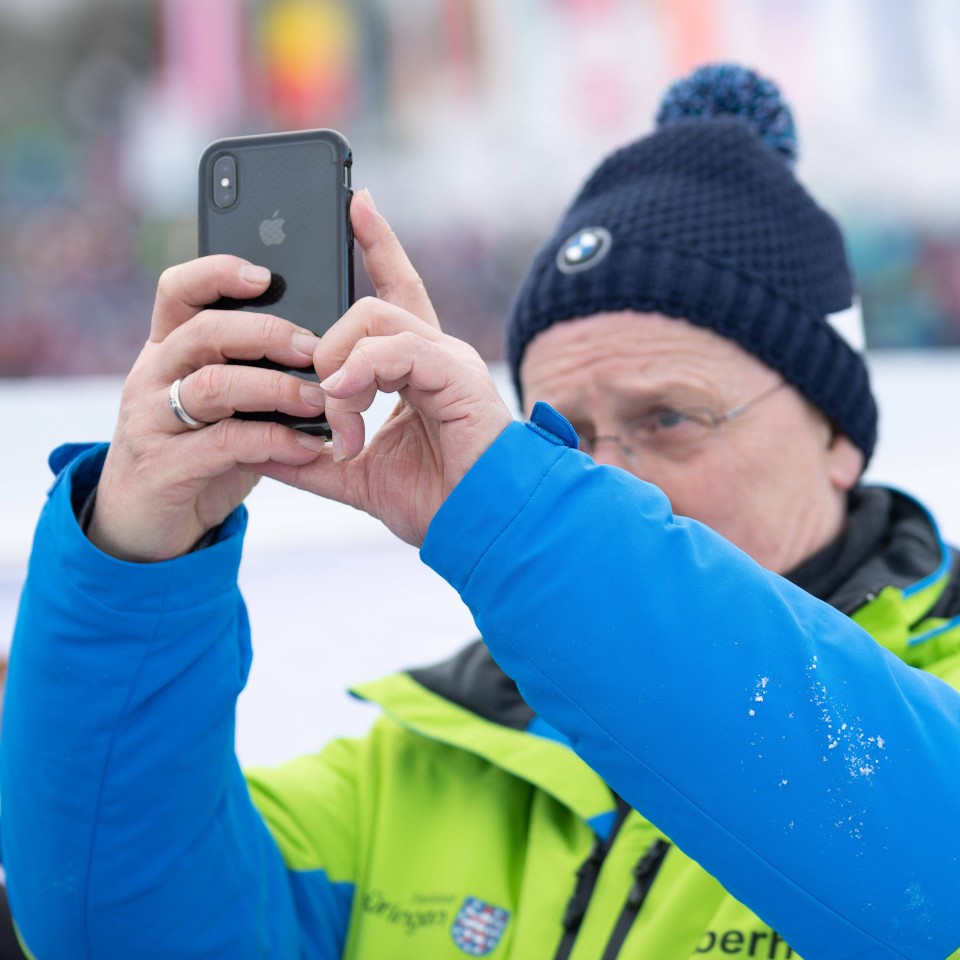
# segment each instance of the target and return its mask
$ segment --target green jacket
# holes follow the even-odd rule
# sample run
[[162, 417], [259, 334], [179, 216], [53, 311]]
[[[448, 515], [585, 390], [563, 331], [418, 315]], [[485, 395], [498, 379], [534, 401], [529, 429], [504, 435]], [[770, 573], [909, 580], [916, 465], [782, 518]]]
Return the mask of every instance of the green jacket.
[[[293, 875], [303, 878], [299, 909], [313, 898], [340, 897], [344, 919], [345, 957], [357, 960], [439, 960], [467, 955], [520, 958], [687, 960], [693, 957], [794, 958], [792, 948], [634, 810], [626, 810], [601, 779], [574, 754], [559, 735], [533, 714], [478, 640], [445, 664], [392, 676], [357, 688], [355, 695], [379, 704], [384, 712], [366, 738], [333, 741], [324, 751], [271, 770], [248, 770], [249, 788]], [[851, 522], [844, 536], [792, 574], [791, 579], [850, 615], [899, 657], [960, 687], [960, 599], [954, 561], [923, 509], [891, 491], [865, 488], [852, 497]], [[329, 917], [329, 902], [316, 909]]]

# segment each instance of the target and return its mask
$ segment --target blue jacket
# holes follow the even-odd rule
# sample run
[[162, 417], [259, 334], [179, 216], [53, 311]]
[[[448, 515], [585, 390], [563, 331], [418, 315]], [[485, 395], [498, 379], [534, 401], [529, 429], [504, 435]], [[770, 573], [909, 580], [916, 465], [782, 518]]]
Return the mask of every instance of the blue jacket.
[[[856, 622], [760, 567], [706, 527], [674, 516], [656, 488], [578, 454], [567, 423], [541, 406], [530, 424], [512, 424], [457, 487], [432, 523], [421, 556], [461, 592], [498, 664], [515, 679], [525, 701], [631, 804], [775, 928], [806, 958], [890, 958], [941, 960], [960, 944], [960, 781], [960, 696], [942, 679], [907, 666], [876, 643]], [[76, 526], [73, 501], [96, 483], [104, 449], [94, 447], [63, 464], [39, 525], [13, 646], [0, 754], [2, 844], [12, 907], [25, 940], [38, 958], [131, 956], [183, 955], [187, 943], [195, 956], [300, 956], [297, 899], [275, 842], [253, 804], [233, 752], [234, 705], [250, 664], [249, 630], [236, 583], [245, 513], [237, 510], [210, 547], [171, 562], [131, 565], [99, 554]], [[914, 588], [904, 605], [934, 588], [934, 576]], [[176, 918], [176, 945], [164, 939]]]

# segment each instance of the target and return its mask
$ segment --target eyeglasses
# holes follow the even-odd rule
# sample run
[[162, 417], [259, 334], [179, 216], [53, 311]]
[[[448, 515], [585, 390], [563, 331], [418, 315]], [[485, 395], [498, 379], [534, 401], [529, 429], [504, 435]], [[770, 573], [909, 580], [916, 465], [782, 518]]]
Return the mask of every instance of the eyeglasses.
[[782, 380], [754, 398], [722, 414], [717, 414], [706, 408], [675, 408], [662, 407], [636, 418], [624, 422], [619, 434], [593, 435], [578, 432], [579, 449], [593, 457], [599, 443], [606, 441], [617, 443], [627, 458], [633, 458], [640, 449], [651, 450], [656, 453], [679, 455], [693, 451], [705, 442], [716, 437], [722, 424], [740, 417], [787, 384]]

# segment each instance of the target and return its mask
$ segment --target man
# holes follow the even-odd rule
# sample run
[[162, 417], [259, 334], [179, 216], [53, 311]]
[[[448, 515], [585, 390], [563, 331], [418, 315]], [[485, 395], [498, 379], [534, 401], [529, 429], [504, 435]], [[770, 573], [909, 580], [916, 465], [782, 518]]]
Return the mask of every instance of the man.
[[[875, 440], [876, 412], [861, 358], [837, 330], [855, 301], [839, 232], [770, 148], [741, 119], [715, 118], [675, 123], [609, 157], [589, 180], [529, 270], [510, 317], [510, 360], [531, 419], [513, 424], [476, 352], [441, 333], [423, 287], [366, 194], [354, 199], [353, 227], [379, 298], [358, 302], [320, 342], [279, 319], [256, 322], [199, 308], [221, 296], [255, 296], [270, 279], [251, 265], [221, 256], [171, 269], [161, 278], [150, 338], [128, 379], [113, 444], [54, 455], [58, 478], [40, 524], [13, 649], [2, 753], [3, 845], [14, 917], [35, 956], [666, 958], [704, 956], [942, 958], [958, 947], [960, 698], [948, 683], [960, 680], [953, 561], [923, 510], [899, 494], [856, 487]], [[484, 637], [450, 662], [358, 688], [385, 711], [372, 733], [271, 771], [239, 772], [232, 748], [234, 704], [250, 663], [249, 633], [235, 581], [244, 517], [237, 507], [260, 474], [272, 476], [376, 515], [462, 593]], [[232, 419], [233, 410], [273, 408], [300, 414], [323, 409], [335, 433], [330, 450], [275, 425]], [[311, 358], [323, 378], [320, 390], [222, 360], [264, 355], [284, 364]], [[361, 415], [379, 389], [400, 394], [394, 415], [365, 446]], [[342, 638], [322, 637], [323, 611], [304, 609], [304, 619], [333, 652]], [[201, 428], [175, 418], [166, 402], [172, 398]]]

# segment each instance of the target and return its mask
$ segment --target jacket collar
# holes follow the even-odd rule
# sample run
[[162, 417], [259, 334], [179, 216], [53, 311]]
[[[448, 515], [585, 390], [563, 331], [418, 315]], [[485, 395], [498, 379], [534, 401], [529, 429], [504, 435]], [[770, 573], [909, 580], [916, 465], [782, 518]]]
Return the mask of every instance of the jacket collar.
[[950, 556], [931, 517], [919, 503], [906, 495], [888, 488], [860, 486], [849, 494], [847, 522], [839, 537], [785, 576], [794, 583], [850, 616], [889, 586], [912, 592], [931, 579], [946, 585], [943, 575], [948, 571]]
[[939, 659], [960, 650], [960, 580], [957, 576], [957, 556], [943, 541], [933, 519], [923, 506], [907, 495], [889, 488], [863, 486], [855, 489], [850, 496], [847, 525], [839, 538], [787, 575], [790, 580], [844, 612], [869, 631], [879, 643], [913, 665], [929, 668]]
[[[513, 687], [512, 697], [508, 691], [498, 698], [504, 722], [488, 709], [486, 717], [424, 684], [437, 676], [433, 668], [394, 675], [355, 687], [350, 692], [361, 699], [375, 702], [397, 723], [427, 738], [454, 746], [479, 756], [548, 793], [574, 812], [602, 837], [606, 834], [616, 817], [616, 801], [608, 786], [566, 744], [538, 735], [532, 735], [515, 721], [525, 713], [536, 730], [537, 719]], [[484, 674], [504, 691], [510, 690], [500, 679], [506, 680], [479, 639], [443, 665], [442, 673], [452, 669], [459, 661], [483, 673], [474, 673], [474, 680]], [[475, 706], [485, 699], [485, 690], [462, 690]]]

